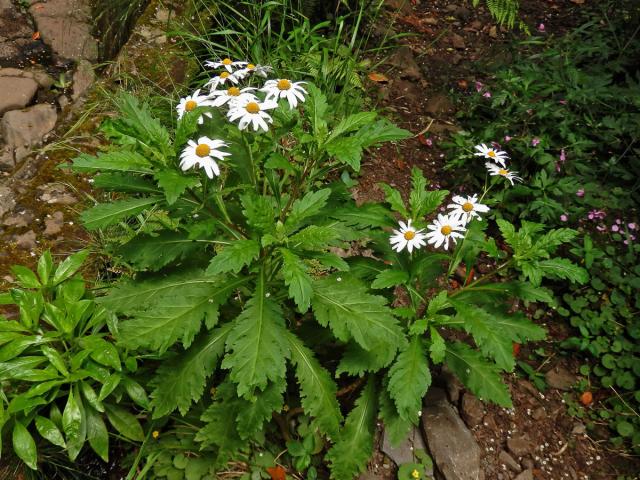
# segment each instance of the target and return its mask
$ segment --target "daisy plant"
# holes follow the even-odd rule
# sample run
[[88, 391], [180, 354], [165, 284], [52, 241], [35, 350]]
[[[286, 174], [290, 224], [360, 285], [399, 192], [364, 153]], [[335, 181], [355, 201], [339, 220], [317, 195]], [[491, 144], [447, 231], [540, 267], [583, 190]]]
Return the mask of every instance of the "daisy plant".
[[[356, 205], [351, 194], [364, 150], [377, 144], [405, 139], [411, 135], [370, 111], [341, 117], [315, 85], [281, 77], [263, 84], [260, 75], [234, 76], [239, 90], [211, 94], [211, 98], [234, 97], [185, 112], [173, 131], [152, 116], [146, 106], [128, 94], [118, 100], [122, 116], [107, 123], [113, 145], [96, 156], [80, 155], [70, 167], [79, 172], [97, 172], [95, 187], [118, 193], [81, 214], [86, 227], [116, 241], [108, 246], [119, 268], [131, 273], [112, 286], [97, 300], [117, 322], [117, 340], [122, 347], [155, 359], [149, 417], [160, 422], [179, 422], [179, 416], [192, 415], [196, 442], [220, 468], [268, 431], [286, 437], [299, 416], [324, 443], [321, 447], [334, 480], [351, 479], [364, 469], [371, 453], [378, 416], [397, 440], [418, 420], [422, 397], [431, 383], [431, 368], [444, 363], [479, 397], [508, 407], [512, 401], [499, 373], [514, 369], [511, 343], [543, 338], [545, 332], [520, 313], [510, 313], [512, 297], [552, 303], [550, 293], [533, 282], [535, 274], [573, 280], [579, 267], [555, 268], [548, 252], [571, 236], [567, 234], [544, 233], [528, 225], [521, 230], [499, 224], [508, 248], [501, 250], [486, 233], [488, 209], [477, 197], [453, 199], [450, 213], [433, 216], [446, 202], [448, 191], [430, 190], [419, 169], [412, 170], [412, 190], [406, 204], [399, 191], [383, 184], [386, 202]], [[214, 79], [235, 75], [242, 65], [225, 64]], [[467, 332], [472, 342], [449, 340], [451, 329]], [[465, 265], [462, 275], [448, 273], [451, 262]], [[536, 243], [517, 240], [519, 234], [536, 235]], [[212, 114], [201, 125], [197, 122], [204, 112]], [[345, 391], [357, 400], [343, 402]]]

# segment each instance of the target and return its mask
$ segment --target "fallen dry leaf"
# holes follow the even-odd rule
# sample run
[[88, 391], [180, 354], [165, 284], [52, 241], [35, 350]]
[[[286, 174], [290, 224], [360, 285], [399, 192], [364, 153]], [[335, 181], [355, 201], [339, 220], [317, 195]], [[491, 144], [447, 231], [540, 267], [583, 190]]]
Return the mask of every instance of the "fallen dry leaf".
[[286, 472], [282, 466], [276, 466], [274, 467], [270, 467], [266, 468], [267, 471], [271, 477], [271, 480], [286, 480]]
[[38, 40], [40, 37], [40, 33], [41, 32], [37, 31], [32, 34], [32, 40]]
[[383, 74], [374, 72], [368, 73], [368, 77], [371, 81], [375, 82], [380, 83], [388, 82], [389, 78]]

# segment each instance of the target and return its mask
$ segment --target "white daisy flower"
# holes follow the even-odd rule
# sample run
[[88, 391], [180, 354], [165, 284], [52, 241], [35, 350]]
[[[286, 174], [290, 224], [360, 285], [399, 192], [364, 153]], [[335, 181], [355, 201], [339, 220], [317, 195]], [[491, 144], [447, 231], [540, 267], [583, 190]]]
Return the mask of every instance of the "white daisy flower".
[[500, 151], [488, 146], [485, 144], [481, 144], [474, 147], [474, 148], [479, 151], [474, 154], [477, 156], [481, 156], [494, 161], [505, 167], [507, 159], [509, 158], [507, 153], [504, 151]]
[[478, 202], [478, 197], [475, 193], [474, 195], [465, 197], [459, 196], [454, 196], [452, 199], [453, 203], [446, 207], [452, 210], [448, 213], [451, 215], [457, 215], [467, 223], [471, 221], [475, 217], [481, 219], [480, 213], [486, 213], [491, 209], [487, 206]]
[[486, 162], [485, 165], [489, 172], [491, 176], [502, 176], [508, 180], [509, 180], [512, 185], [514, 185], [514, 181], [522, 182], [522, 177], [517, 176], [517, 172], [511, 171], [501, 166], [494, 164], [490, 162]]
[[[178, 119], [182, 118], [186, 112], [190, 112], [194, 110], [198, 107], [207, 106], [213, 106], [213, 104], [207, 95], [200, 95], [200, 88], [191, 95], [182, 98], [176, 107]], [[204, 112], [197, 121], [201, 125], [204, 121], [204, 116], [212, 119], [212, 114], [209, 112]]]
[[231, 154], [219, 149], [228, 146], [223, 140], [213, 140], [205, 136], [198, 138], [197, 144], [194, 140], [189, 140], [187, 145], [181, 155], [180, 167], [185, 171], [195, 166], [198, 166], [204, 169], [207, 176], [211, 179], [220, 175], [220, 170], [218, 165], [214, 158], [222, 160]]
[[402, 251], [406, 247], [410, 254], [415, 247], [416, 251], [425, 245], [425, 234], [421, 233], [425, 230], [417, 230], [411, 226], [412, 219], [408, 219], [406, 224], [401, 221], [399, 222], [400, 230], [393, 230], [393, 234], [390, 239], [390, 244], [392, 245], [392, 249], [398, 252]]
[[448, 250], [449, 240], [456, 244], [458, 238], [462, 238], [465, 236], [461, 232], [467, 231], [466, 230], [462, 219], [456, 215], [452, 214], [446, 215], [438, 214], [438, 217], [427, 228], [432, 231], [426, 233], [427, 243], [433, 244], [436, 249], [443, 245], [445, 250]]
[[213, 91], [217, 89], [219, 85], [223, 85], [228, 82], [232, 83], [237, 85], [239, 82], [239, 78], [234, 74], [225, 71], [214, 77], [209, 80], [204, 86], [206, 87], [210, 87], [210, 90]]
[[268, 132], [268, 127], [267, 123], [272, 123], [272, 118], [265, 110], [277, 108], [278, 104], [274, 101], [268, 100], [261, 102], [247, 98], [234, 102], [228, 113], [228, 119], [233, 122], [239, 119], [238, 128], [244, 131], [251, 123], [255, 132], [260, 128]]
[[306, 91], [301, 85], [307, 82], [292, 82], [287, 79], [279, 79], [275, 80], [268, 80], [261, 90], [267, 93], [266, 100], [275, 100], [277, 101], [282, 98], [286, 98], [291, 109], [295, 108], [299, 101], [304, 103]]
[[258, 75], [264, 78], [268, 78], [268, 75], [273, 72], [273, 68], [269, 66], [249, 63], [246, 67], [242, 69], [235, 72], [235, 74], [242, 78], [246, 77], [247, 75], [252, 74]]
[[220, 61], [216, 62], [210, 61], [205, 61], [205, 66], [213, 68], [217, 68], [224, 67], [229, 73], [233, 73], [233, 67], [239, 68], [240, 67], [244, 67], [249, 62], [237, 61], [233, 61], [229, 58], [225, 58]]
[[257, 89], [249, 87], [242, 89], [242, 90], [235, 86], [233, 86], [225, 90], [215, 90], [211, 92], [211, 97], [218, 97], [212, 100], [212, 105], [218, 107], [228, 103], [230, 107], [236, 102], [240, 100], [257, 101], [257, 97], [250, 92]]

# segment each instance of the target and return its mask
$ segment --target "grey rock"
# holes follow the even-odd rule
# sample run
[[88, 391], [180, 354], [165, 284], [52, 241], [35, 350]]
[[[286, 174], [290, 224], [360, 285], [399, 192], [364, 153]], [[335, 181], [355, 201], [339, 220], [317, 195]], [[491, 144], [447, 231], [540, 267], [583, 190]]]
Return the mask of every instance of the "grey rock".
[[510, 455], [505, 451], [501, 450], [498, 458], [500, 462], [516, 473], [521, 471], [521, 467], [517, 461]]
[[[420, 450], [427, 451], [427, 447], [419, 428], [413, 427], [405, 439], [398, 446], [392, 445], [387, 429], [384, 430], [383, 437], [382, 452], [386, 454], [395, 464], [399, 466], [405, 463], [411, 463], [416, 462], [415, 450]], [[431, 476], [433, 475], [433, 470], [422, 472], [426, 475]]]
[[[450, 401], [454, 404], [458, 403], [461, 394], [464, 389], [464, 386], [453, 372], [450, 371], [446, 365], [442, 368], [442, 377], [446, 384], [447, 393]], [[434, 131], [433, 128], [430, 130]]]
[[75, 197], [67, 192], [63, 184], [55, 183], [50, 183], [38, 187], [38, 190], [42, 192], [39, 198], [42, 201], [49, 204], [68, 205], [73, 205], [78, 201]]
[[561, 366], [557, 366], [545, 373], [545, 378], [548, 385], [553, 388], [566, 391], [570, 390], [572, 386], [576, 383], [577, 379], [575, 375], [574, 375], [565, 368]]
[[389, 63], [399, 69], [402, 77], [418, 80], [422, 79], [422, 74], [419, 65], [416, 63], [413, 52], [409, 46], [403, 46], [398, 48], [394, 55], [389, 58]]
[[91, 63], [85, 60], [80, 60], [76, 69], [73, 75], [73, 88], [72, 99], [75, 101], [83, 95], [84, 95], [93, 83], [95, 79], [95, 74]]
[[29, 231], [21, 235], [17, 235], [15, 238], [15, 242], [17, 246], [23, 249], [32, 249], [36, 247], [36, 235], [33, 230], [29, 230]]
[[61, 232], [64, 225], [64, 216], [62, 212], [56, 211], [49, 217], [45, 219], [45, 227], [44, 236], [52, 236], [56, 235]]
[[9, 216], [2, 221], [2, 225], [9, 227], [21, 228], [26, 227], [33, 221], [33, 217], [29, 212], [23, 211], [16, 214]]
[[461, 405], [461, 411], [462, 417], [470, 428], [478, 425], [481, 423], [484, 416], [484, 404], [468, 391], [463, 394]]
[[526, 457], [522, 459], [522, 466], [526, 469], [533, 469], [535, 465], [534, 461], [530, 458], [528, 457]]
[[15, 195], [12, 189], [8, 187], [4, 186], [0, 186], [0, 219], [7, 213], [11, 211], [15, 207], [16, 203], [15, 199]]
[[520, 433], [522, 434], [517, 434], [507, 439], [507, 446], [510, 452], [517, 457], [523, 457], [530, 453], [534, 450], [535, 445], [534, 444], [526, 433]]
[[36, 23], [39, 32], [43, 41], [49, 45], [56, 53], [65, 58], [77, 60], [81, 59], [96, 60], [98, 56], [97, 41], [91, 36], [91, 20], [89, 4], [83, 0], [50, 0], [45, 3], [41, 2], [33, 3], [29, 10]]
[[22, 108], [29, 104], [37, 92], [38, 84], [34, 79], [27, 76], [19, 75], [10, 75], [2, 71], [15, 69], [0, 69], [0, 115], [7, 111]]
[[533, 470], [531, 469], [527, 469], [521, 473], [517, 476], [516, 476], [515, 480], [532, 480], [534, 479], [533, 474]]
[[572, 429], [572, 435], [582, 435], [586, 433], [586, 426], [582, 423], [579, 422], [575, 424], [574, 425]]
[[51, 105], [40, 104], [21, 110], [13, 110], [5, 113], [0, 122], [0, 128], [5, 141], [10, 148], [14, 149], [15, 159], [16, 162], [27, 156], [31, 147], [40, 144], [46, 134], [53, 130], [56, 124], [57, 116], [55, 107]]
[[12, 149], [8, 147], [3, 147], [5, 148], [0, 149], [0, 172], [5, 171], [11, 171], [15, 167], [15, 163], [13, 154]]
[[446, 480], [484, 480], [484, 473], [480, 465], [481, 451], [472, 434], [458, 415], [455, 409], [447, 400], [444, 390], [437, 388], [431, 388], [425, 397], [423, 414], [421, 418], [422, 424], [430, 451], [439, 471], [443, 474]]

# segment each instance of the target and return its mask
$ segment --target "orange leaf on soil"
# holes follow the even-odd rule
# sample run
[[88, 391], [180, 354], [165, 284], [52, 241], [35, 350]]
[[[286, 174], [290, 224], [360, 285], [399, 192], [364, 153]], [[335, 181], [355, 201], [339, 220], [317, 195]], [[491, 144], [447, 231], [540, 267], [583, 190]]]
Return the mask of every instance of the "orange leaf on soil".
[[429, 142], [428, 142], [426, 137], [422, 133], [417, 136], [418, 141], [423, 145], [428, 146], [429, 146]]
[[518, 357], [518, 356], [520, 352], [521, 346], [519, 343], [515, 343], [515, 341], [512, 345], [513, 355], [514, 357]]
[[389, 78], [383, 74], [374, 72], [368, 74], [368, 78], [372, 81], [374, 82], [381, 83], [388, 82]]
[[585, 406], [589, 406], [593, 401], [593, 396], [591, 392], [589, 391], [584, 391], [580, 397], [580, 402]]
[[40, 37], [40, 33], [41, 32], [37, 31], [32, 34], [32, 40], [38, 40]]
[[270, 467], [266, 468], [267, 471], [271, 477], [272, 480], [286, 480], [286, 473], [283, 467], [281, 466], [277, 466], [273, 467]]

